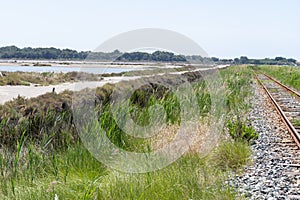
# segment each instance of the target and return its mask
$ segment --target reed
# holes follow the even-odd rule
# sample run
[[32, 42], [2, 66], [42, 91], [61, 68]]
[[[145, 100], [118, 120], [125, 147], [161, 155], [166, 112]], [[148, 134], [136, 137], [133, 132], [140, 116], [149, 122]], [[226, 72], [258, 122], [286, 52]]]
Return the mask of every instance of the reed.
[[[71, 109], [67, 108], [63, 109], [61, 105], [65, 102], [70, 105], [72, 93], [68, 91], [61, 94], [47, 94], [34, 99], [27, 100], [20, 97], [0, 107], [0, 137], [2, 142], [0, 158], [0, 199], [52, 199], [56, 198], [61, 199], [233, 199], [242, 198], [235, 190], [225, 183], [229, 173], [237, 169], [241, 169], [249, 160], [248, 144], [235, 141], [221, 145], [206, 157], [200, 157], [196, 151], [187, 152], [184, 156], [169, 166], [161, 170], [142, 174], [131, 174], [109, 169], [91, 155], [81, 142], [74, 128]], [[180, 126], [181, 118], [180, 100], [173, 92], [153, 84], [139, 90], [126, 102], [118, 108], [130, 115], [136, 124], [145, 125], [152, 123], [153, 110], [159, 104], [165, 111], [164, 123], [168, 126]], [[96, 90], [96, 112], [98, 116], [97, 122], [104, 128], [110, 140], [116, 145], [128, 151], [141, 152], [148, 152], [153, 150], [149, 141], [130, 137], [119, 125], [111, 109], [111, 95], [116, 85], [109, 84]], [[226, 95], [227, 109], [227, 114], [232, 116], [238, 113], [246, 113], [250, 106], [247, 101], [251, 94], [251, 69], [242, 67], [233, 67], [220, 72], [228, 88]], [[203, 80], [199, 79], [200, 75], [186, 74], [187, 79], [192, 80], [193, 92], [184, 97], [187, 102], [191, 96], [195, 97], [199, 107], [197, 115], [201, 119], [209, 118], [212, 104], [209, 93]], [[173, 79], [169, 79], [170, 83], [177, 82]], [[220, 162], [225, 160], [231, 163]], [[229, 151], [232, 147], [235, 151]]]

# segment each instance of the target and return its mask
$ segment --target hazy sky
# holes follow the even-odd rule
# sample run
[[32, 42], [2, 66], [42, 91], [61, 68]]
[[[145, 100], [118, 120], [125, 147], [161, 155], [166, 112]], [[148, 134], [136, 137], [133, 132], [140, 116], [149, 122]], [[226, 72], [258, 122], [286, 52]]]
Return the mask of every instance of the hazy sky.
[[0, 46], [10, 45], [40, 47], [47, 47], [52, 46], [62, 48], [70, 48], [78, 50], [92, 50], [111, 37], [120, 33], [141, 28], [160, 28], [172, 30], [183, 34], [197, 42], [210, 56], [225, 57], [238, 57], [242, 55], [261, 58], [279, 56], [293, 57], [300, 60], [300, 0], [205, 0], [189, 0], [185, 1], [169, 0], [108, 0], [104, 1], [100, 0], [24, 0], [0, 0], [0, 15], [1, 19], [0, 38]]

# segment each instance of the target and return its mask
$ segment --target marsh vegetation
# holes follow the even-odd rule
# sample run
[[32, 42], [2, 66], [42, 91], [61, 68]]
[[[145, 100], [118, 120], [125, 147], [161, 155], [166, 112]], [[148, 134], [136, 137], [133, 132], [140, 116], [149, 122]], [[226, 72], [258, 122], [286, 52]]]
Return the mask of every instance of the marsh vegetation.
[[66, 82], [74, 82], [82, 80], [97, 81], [103, 80], [102, 79], [101, 75], [92, 74], [88, 73], [80, 72], [56, 73], [52, 72], [45, 72], [41, 73], [31, 72], [2, 72], [2, 76], [0, 78], [0, 86], [9, 85], [27, 85], [25, 86], [34, 85], [38, 86], [40, 85], [44, 86], [49, 85], [54, 85]]
[[[243, 166], [250, 162], [251, 151], [248, 142], [255, 138], [251, 129], [247, 129], [246, 113], [250, 107], [249, 99], [251, 95], [251, 69], [243, 66], [221, 70], [221, 75], [227, 88], [225, 94], [227, 122], [233, 124], [229, 128], [232, 138], [228, 134], [227, 125], [221, 135], [218, 146], [206, 156], [200, 156], [196, 148], [189, 151], [177, 161], [162, 170], [142, 174], [126, 173], [110, 169], [94, 158], [83, 145], [76, 131], [71, 108], [73, 92], [67, 91], [60, 94], [48, 93], [37, 98], [27, 99], [20, 97], [0, 106], [0, 139], [1, 143], [0, 170], [0, 199], [52, 199], [56, 196], [60, 199], [232, 199], [241, 198], [234, 189], [224, 183], [229, 174], [242, 170]], [[127, 108], [136, 123], [143, 125], [149, 123], [150, 107], [156, 104], [162, 105], [166, 113], [165, 122], [169, 128], [179, 126], [181, 122], [178, 98], [168, 89], [157, 84], [149, 83], [135, 91], [129, 100], [131, 106]], [[151, 141], [138, 139], [129, 136], [118, 126], [110, 109], [112, 94], [117, 85], [108, 84], [95, 90], [95, 109], [98, 114], [98, 121], [104, 126], [110, 140], [121, 148], [136, 152], [147, 152], [152, 150]], [[177, 76], [182, 76], [191, 83], [199, 108], [199, 123], [211, 117], [210, 113], [212, 104], [210, 94], [200, 73], [191, 72], [183, 75], [173, 75], [166, 79], [171, 84], [178, 84], [180, 80]], [[244, 124], [241, 130], [239, 124]], [[249, 138], [244, 136], [250, 134]], [[233, 125], [238, 122], [237, 126]]]

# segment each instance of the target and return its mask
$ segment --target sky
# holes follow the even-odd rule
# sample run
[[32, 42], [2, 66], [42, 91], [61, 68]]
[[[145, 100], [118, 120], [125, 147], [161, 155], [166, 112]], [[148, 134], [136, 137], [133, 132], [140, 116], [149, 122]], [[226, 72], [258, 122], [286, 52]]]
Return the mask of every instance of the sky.
[[19, 47], [46, 47], [69, 48], [79, 50], [93, 50], [110, 38], [121, 33], [142, 28], [156, 28], [172, 30], [182, 34], [197, 42], [209, 55], [224, 58], [233, 58], [243, 56], [251, 58], [262, 58], [279, 56], [290, 57], [300, 60], [300, 0], [208, 0], [204, 1], [200, 0], [130, 0], [126, 1], [122, 0], [47, 0], [0, 0], [0, 46], [15, 45]]

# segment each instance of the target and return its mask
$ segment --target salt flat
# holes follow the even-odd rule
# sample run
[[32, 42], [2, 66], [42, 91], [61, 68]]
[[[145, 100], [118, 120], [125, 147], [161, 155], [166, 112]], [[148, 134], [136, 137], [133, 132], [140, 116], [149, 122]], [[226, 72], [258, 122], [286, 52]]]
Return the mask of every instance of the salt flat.
[[[35, 85], [25, 86], [21, 85], [15, 86], [10, 86], [8, 85], [4, 86], [0, 86], [0, 104], [4, 104], [4, 103], [20, 96], [27, 98], [37, 97], [38, 96], [44, 94], [48, 92], [52, 92], [54, 87], [57, 94], [66, 90], [74, 91], [78, 91], [83, 89], [86, 88], [95, 88], [100, 87], [106, 84], [107, 83], [116, 83], [125, 80], [132, 80], [143, 77], [149, 77], [154, 75], [150, 75], [146, 76], [141, 76], [121, 77], [104, 77], [103, 80], [99, 81], [89, 81], [69, 83], [69, 82], [56, 85], [42, 86], [33, 86]], [[212, 68], [200, 68], [192, 71], [197, 71], [202, 70], [204, 71]], [[181, 74], [186, 72], [188, 71], [184, 71], [180, 72], [174, 72], [171, 74]], [[228, 66], [226, 65], [221, 65], [219, 66], [214, 67], [216, 68], [223, 68]], [[162, 74], [154, 74], [157, 75], [164, 75]]]

